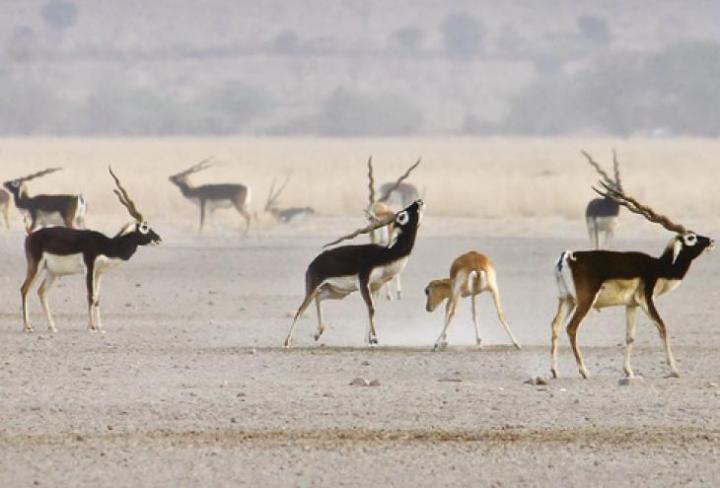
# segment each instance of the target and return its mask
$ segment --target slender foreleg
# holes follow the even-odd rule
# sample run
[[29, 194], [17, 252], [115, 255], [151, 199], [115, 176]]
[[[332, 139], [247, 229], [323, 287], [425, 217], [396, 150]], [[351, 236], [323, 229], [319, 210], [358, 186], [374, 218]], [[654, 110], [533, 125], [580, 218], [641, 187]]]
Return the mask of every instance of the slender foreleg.
[[95, 268], [95, 257], [85, 257], [86, 273], [86, 284], [88, 308], [88, 319], [89, 317], [88, 329], [92, 332], [97, 332], [97, 326], [95, 320], [94, 310], [96, 301], [95, 290], [96, 269]]
[[318, 327], [316, 333], [314, 337], [315, 341], [318, 341], [321, 336], [326, 328], [323, 321], [322, 312], [321, 302], [320, 298], [318, 294], [315, 295], [315, 300], [317, 316]]
[[467, 279], [467, 277], [458, 275], [455, 279], [452, 284], [451, 294], [449, 298], [446, 307], [445, 322], [441, 333], [438, 337], [433, 348], [433, 351], [437, 351], [438, 349], [447, 345], [447, 332], [450, 324], [455, 314], [458, 300], [459, 300], [463, 284]]
[[637, 310], [637, 306], [633, 305], [628, 305], [626, 308], [626, 345], [624, 367], [624, 371], [627, 377], [633, 377], [634, 373], [631, 366], [631, 356], [632, 350], [635, 340]]
[[46, 316], [49, 330], [54, 333], [58, 331], [53, 319], [51, 313], [47, 298], [49, 291], [57, 278], [54, 274], [47, 272], [45, 278], [38, 289], [38, 296]]
[[654, 289], [655, 283], [650, 285], [646, 284], [645, 293], [645, 299], [641, 306], [650, 319], [654, 322], [656, 326], [664, 346], [667, 363], [671, 370], [670, 377], [679, 377], [680, 375], [672, 352], [666, 325], [660, 316], [656, 308], [652, 294]]
[[369, 273], [363, 273], [358, 276], [360, 292], [365, 302], [368, 314], [369, 324], [369, 331], [367, 339], [369, 345], [375, 345], [378, 343], [375, 320], [375, 307], [369, 281], [370, 276]]

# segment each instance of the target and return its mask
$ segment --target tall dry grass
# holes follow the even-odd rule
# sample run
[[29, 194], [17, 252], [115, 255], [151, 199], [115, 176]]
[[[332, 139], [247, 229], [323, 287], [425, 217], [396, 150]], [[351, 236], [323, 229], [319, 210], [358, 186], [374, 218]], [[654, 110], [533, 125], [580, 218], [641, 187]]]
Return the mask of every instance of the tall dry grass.
[[282, 206], [311, 206], [326, 215], [358, 214], [367, 200], [366, 158], [373, 154], [378, 182], [394, 179], [420, 155], [424, 162], [410, 180], [423, 190], [431, 214], [481, 217], [582, 216], [587, 201], [594, 196], [590, 188], [598, 179], [579, 152], [582, 147], [611, 168], [611, 147], [618, 149], [625, 188], [639, 198], [678, 217], [712, 218], [720, 214], [720, 192], [716, 186], [720, 168], [715, 160], [720, 148], [720, 141], [701, 139], [627, 140], [605, 139], [461, 138], [426, 138], [346, 139], [274, 138], [55, 139], [37, 138], [0, 140], [0, 179], [7, 179], [50, 166], [63, 166], [65, 171], [31, 182], [30, 192], [82, 192], [89, 203], [89, 215], [107, 215], [122, 212], [111, 192], [112, 184], [105, 167], [112, 164], [144, 211], [155, 218], [172, 221], [195, 219], [197, 212], [168, 181], [168, 175], [208, 156], [214, 156], [220, 165], [193, 177], [193, 183], [222, 182], [243, 182], [253, 190], [252, 210], [261, 211], [272, 179], [291, 175], [291, 182], [281, 199]]

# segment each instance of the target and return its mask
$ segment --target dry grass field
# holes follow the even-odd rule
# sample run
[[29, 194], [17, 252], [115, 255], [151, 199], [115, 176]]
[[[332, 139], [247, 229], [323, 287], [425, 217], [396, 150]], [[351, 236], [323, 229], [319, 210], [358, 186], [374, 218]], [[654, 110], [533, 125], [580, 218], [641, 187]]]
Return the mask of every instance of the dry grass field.
[[[657, 332], [644, 317], [639, 320], [634, 366], [644, 380], [621, 387], [624, 328], [622, 309], [591, 313], [579, 333], [591, 379], [580, 380], [564, 336], [560, 353], [562, 378], [539, 386], [525, 384], [527, 378], [549, 374], [549, 325], [556, 303], [552, 265], [562, 250], [588, 247], [582, 215], [595, 176], [577, 151], [582, 147], [608, 163], [613, 144], [619, 150], [627, 190], [705, 235], [720, 236], [720, 195], [716, 190], [718, 141], [686, 140], [379, 139], [375, 140], [233, 139], [95, 140], [6, 139], [0, 142], [1, 179], [56, 165], [66, 170], [33, 183], [30, 192], [79, 191], [89, 200], [88, 225], [112, 233], [128, 219], [112, 194], [105, 167], [111, 163], [165, 242], [159, 247], [140, 250], [130, 262], [108, 272], [100, 294], [106, 334], [88, 334], [82, 278], [63, 278], [50, 298], [60, 332], [49, 335], [35, 294], [30, 300], [36, 333], [21, 334], [18, 288], [24, 274], [23, 233], [16, 213], [11, 232], [0, 231], [0, 486], [506, 486], [713, 486], [718, 478], [720, 382], [720, 293], [716, 285], [720, 267], [716, 253], [700, 257], [680, 288], [657, 303], [668, 324], [682, 378], [669, 380]], [[406, 297], [401, 301], [378, 300], [379, 348], [364, 348], [365, 310], [358, 295], [326, 305], [327, 332], [319, 344], [312, 340], [316, 320], [311, 312], [299, 323], [294, 350], [279, 347], [302, 296], [304, 269], [323, 243], [358, 226], [366, 198], [365, 159], [373, 153], [381, 180], [391, 179], [421, 155], [424, 162], [412, 180], [425, 190], [428, 212], [404, 275]], [[168, 174], [212, 154], [223, 164], [196, 177], [196, 182], [243, 181], [255, 188], [254, 209], [260, 212], [271, 179], [293, 173], [283, 205], [311, 205], [321, 212], [316, 218], [283, 226], [270, 224], [267, 215], [247, 239], [239, 236], [240, 220], [225, 210], [202, 237], [195, 232], [196, 211], [167, 180]], [[462, 303], [445, 352], [429, 352], [442, 324], [441, 312], [425, 313], [423, 289], [428, 280], [445, 275], [452, 257], [471, 248], [486, 252], [495, 261], [506, 314], [524, 350], [510, 348], [487, 296], [479, 299], [485, 348], [473, 347], [469, 305]], [[670, 236], [668, 232], [624, 213], [613, 247], [660, 253]], [[354, 377], [380, 380], [378, 387], [349, 386]]]

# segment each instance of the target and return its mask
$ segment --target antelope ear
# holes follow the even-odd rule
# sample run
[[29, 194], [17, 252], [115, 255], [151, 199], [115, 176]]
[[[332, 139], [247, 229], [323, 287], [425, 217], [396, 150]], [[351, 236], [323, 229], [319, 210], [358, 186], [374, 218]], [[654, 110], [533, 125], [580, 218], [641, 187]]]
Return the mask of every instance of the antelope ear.
[[683, 248], [683, 244], [682, 240], [678, 238], [679, 239], [676, 239], [673, 245], [673, 257], [672, 264], [676, 264], [675, 263], [679, 255]]

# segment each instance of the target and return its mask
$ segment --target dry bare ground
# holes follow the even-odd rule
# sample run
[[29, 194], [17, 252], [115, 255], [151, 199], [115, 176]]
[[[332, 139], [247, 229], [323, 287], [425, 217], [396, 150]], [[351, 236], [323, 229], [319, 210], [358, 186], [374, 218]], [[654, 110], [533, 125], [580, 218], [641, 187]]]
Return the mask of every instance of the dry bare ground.
[[[0, 412], [0, 486], [305, 486], [652, 485], [713, 485], [720, 473], [716, 460], [720, 449], [718, 291], [715, 285], [720, 266], [713, 253], [700, 258], [681, 288], [658, 302], [669, 328], [683, 378], [669, 380], [656, 330], [642, 318], [633, 363], [644, 381], [620, 387], [624, 322], [620, 309], [591, 314], [579, 333], [592, 379], [580, 380], [569, 350], [561, 349], [561, 379], [539, 386], [524, 384], [529, 377], [548, 374], [549, 325], [555, 306], [552, 264], [562, 250], [587, 246], [582, 219], [552, 216], [561, 203], [571, 217], [582, 212], [588, 170], [574, 154], [578, 146], [588, 147], [600, 157], [611, 141], [459, 141], [453, 154], [451, 141], [408, 141], [406, 152], [399, 141], [354, 141], [354, 155], [337, 141], [213, 141], [145, 141], [4, 141], [2, 173], [24, 170], [20, 164], [64, 163], [67, 175], [35, 184], [32, 191], [57, 187], [82, 190], [90, 202], [89, 224], [112, 232], [126, 220], [111, 195], [103, 164], [113, 162], [165, 241], [161, 247], [141, 250], [131, 262], [108, 273], [101, 298], [106, 334], [87, 333], [82, 279], [65, 277], [50, 296], [60, 333], [48, 335], [37, 299], [31, 297], [36, 334], [21, 334], [18, 288], [24, 273], [20, 224], [0, 236]], [[429, 211], [404, 277], [407, 298], [399, 302], [378, 302], [380, 348], [364, 348], [365, 312], [359, 295], [326, 305], [328, 328], [320, 344], [313, 343], [314, 317], [311, 313], [299, 324], [295, 349], [279, 348], [302, 294], [304, 268], [325, 242], [362, 222], [359, 217], [324, 216], [291, 226], [264, 227], [246, 239], [217, 225], [202, 237], [193, 233], [194, 214], [163, 178], [169, 169], [213, 153], [240, 154], [259, 186], [291, 166], [298, 185], [285, 197], [286, 204], [327, 204], [327, 214], [348, 213], [363, 205], [362, 181], [343, 180], [348, 192], [336, 190], [340, 162], [361, 180], [363, 159], [374, 145], [377, 160], [398, 158], [387, 174], [393, 174], [416, 155], [424, 155], [428, 168], [416, 179], [426, 187]], [[708, 158], [715, 141], [635, 142], [619, 145], [628, 159], [626, 185], [671, 214], [676, 198], [682, 199], [678, 212], [695, 230], [718, 236], [717, 193], [707, 191], [716, 172]], [[427, 281], [445, 274], [453, 256], [477, 248], [493, 257], [508, 318], [524, 349], [509, 348], [487, 297], [480, 299], [485, 348], [473, 347], [469, 305], [464, 303], [450, 334], [451, 348], [436, 354], [429, 350], [441, 326], [441, 313], [426, 314], [422, 290]], [[615, 247], [660, 253], [669, 234], [624, 214]], [[529, 218], [521, 209], [502, 211], [513, 193], [536, 203]], [[678, 173], [672, 155], [682, 155], [704, 174]], [[490, 157], [504, 147], [526, 163], [507, 158], [508, 174]], [[329, 171], [312, 191], [301, 191], [300, 182]], [[439, 157], [448, 152], [447, 168], [467, 166], [459, 179], [444, 170]], [[492, 188], [493, 196], [473, 192], [467, 176], [477, 174], [480, 188]], [[467, 202], [497, 203], [495, 219]], [[354, 377], [380, 380], [377, 387], [349, 386]], [[453, 210], [447, 198], [462, 202], [460, 217], [442, 217]], [[230, 164], [202, 177], [235, 175]], [[71, 179], [92, 161], [91, 175]], [[296, 165], [278, 154], [299, 154]], [[578, 163], [566, 175], [561, 161]], [[680, 180], [680, 188], [656, 185]], [[225, 214], [218, 223], [234, 221]], [[329, 156], [321, 160], [323, 143]]]

